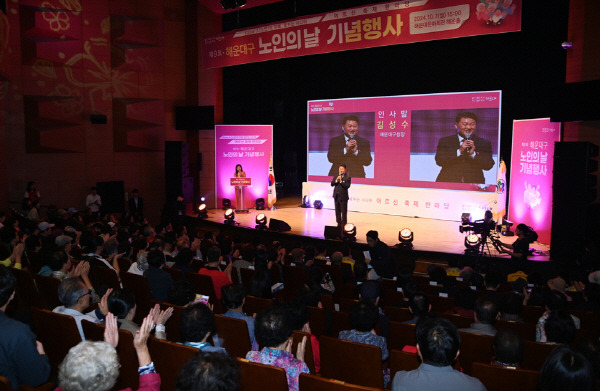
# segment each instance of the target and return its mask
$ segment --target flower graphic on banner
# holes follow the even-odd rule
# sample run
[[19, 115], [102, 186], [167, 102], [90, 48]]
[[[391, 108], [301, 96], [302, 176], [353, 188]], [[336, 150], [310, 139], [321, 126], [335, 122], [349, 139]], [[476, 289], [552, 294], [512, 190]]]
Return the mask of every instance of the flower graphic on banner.
[[480, 0], [480, 3], [477, 5], [476, 10], [477, 19], [481, 20], [490, 25], [498, 25], [509, 15], [513, 14], [516, 8], [516, 4], [513, 4], [513, 0], [489, 0], [491, 1]]
[[67, 9], [68, 9], [74, 12], [72, 13], [78, 14], [81, 12], [82, 8], [81, 4], [79, 0], [59, 0], [62, 5]]
[[541, 185], [534, 186], [525, 182], [524, 185], [525, 185], [524, 198], [524, 203], [532, 209], [540, 205], [541, 203], [541, 195], [539, 189]]
[[[68, 13], [59, 9], [58, 11], [46, 11], [42, 13], [44, 20], [48, 21], [50, 29], [56, 32], [64, 30], [68, 30], [70, 27], [70, 21]], [[49, 9], [55, 9], [57, 8], [48, 2], [42, 3], [42, 7]]]

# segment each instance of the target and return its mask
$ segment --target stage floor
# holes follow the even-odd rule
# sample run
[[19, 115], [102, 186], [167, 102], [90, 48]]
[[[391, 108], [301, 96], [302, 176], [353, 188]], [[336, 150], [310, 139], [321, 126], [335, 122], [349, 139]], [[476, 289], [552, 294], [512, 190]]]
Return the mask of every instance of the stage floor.
[[[415, 250], [420, 251], [437, 252], [455, 254], [463, 254], [465, 249], [464, 242], [465, 235], [459, 232], [460, 221], [451, 221], [381, 214], [354, 212], [348, 211], [348, 222], [355, 224], [357, 228], [357, 242], [366, 244], [366, 233], [370, 230], [377, 230], [381, 240], [391, 246], [398, 244], [398, 232], [404, 228], [412, 229], [414, 236], [413, 246]], [[324, 239], [324, 225], [336, 225], [334, 210], [327, 209], [301, 208], [301, 197], [289, 197], [277, 200], [275, 211], [266, 210], [260, 211], [251, 208], [249, 213], [236, 213], [235, 218], [240, 227], [255, 228], [255, 218], [258, 213], [265, 213], [268, 219], [275, 218], [284, 221], [290, 225], [292, 234]], [[530, 246], [537, 251], [528, 259], [534, 261], [549, 261], [549, 246], [536, 242]], [[210, 209], [206, 220], [223, 223], [223, 209]], [[488, 251], [492, 257], [511, 258], [505, 254], [499, 254], [491, 244]], [[509, 237], [499, 236], [502, 242], [511, 243], [517, 240], [516, 236]], [[484, 252], [488, 253], [487, 246]]]

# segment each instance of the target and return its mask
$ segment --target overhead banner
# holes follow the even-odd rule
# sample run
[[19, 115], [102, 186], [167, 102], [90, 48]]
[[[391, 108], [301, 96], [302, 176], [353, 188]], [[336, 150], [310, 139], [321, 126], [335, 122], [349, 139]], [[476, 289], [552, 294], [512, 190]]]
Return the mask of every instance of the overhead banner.
[[521, 0], [447, 0], [443, 1], [409, 0], [382, 3], [308, 16], [226, 33], [201, 39], [202, 64], [204, 68], [222, 67], [276, 59], [417, 42], [520, 31], [521, 27]]
[[549, 118], [542, 119], [515, 120], [513, 124], [511, 171], [509, 189], [509, 209], [508, 218], [517, 224], [522, 223], [532, 227], [539, 236], [538, 241], [545, 244], [550, 244], [552, 216], [552, 185], [554, 146], [555, 142], [560, 141], [560, 123], [550, 122]]
[[235, 175], [237, 165], [241, 165], [246, 177], [251, 179], [251, 185], [246, 187], [244, 191], [245, 203], [246, 208], [254, 206], [257, 198], [267, 199], [269, 182], [269, 167], [272, 150], [272, 125], [215, 125], [215, 170], [216, 208], [221, 206], [223, 198], [231, 199], [233, 206], [236, 206], [236, 192], [230, 181]]

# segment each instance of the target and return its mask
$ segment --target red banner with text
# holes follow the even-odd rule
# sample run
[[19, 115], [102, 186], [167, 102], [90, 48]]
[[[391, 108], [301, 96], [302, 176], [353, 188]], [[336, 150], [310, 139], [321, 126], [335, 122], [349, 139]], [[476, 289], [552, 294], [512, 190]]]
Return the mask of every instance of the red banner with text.
[[414, 0], [388, 2], [298, 18], [241, 30], [237, 30], [201, 39], [202, 60], [204, 68], [214, 68], [291, 57], [357, 49], [470, 36], [521, 31], [521, 0], [448, 0], [442, 1]]

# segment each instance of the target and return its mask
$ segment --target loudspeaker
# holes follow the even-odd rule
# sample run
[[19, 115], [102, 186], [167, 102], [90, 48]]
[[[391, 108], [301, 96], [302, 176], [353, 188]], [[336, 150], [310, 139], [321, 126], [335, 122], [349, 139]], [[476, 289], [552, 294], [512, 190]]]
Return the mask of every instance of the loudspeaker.
[[90, 116], [90, 120], [92, 124], [106, 124], [107, 122], [107, 117], [106, 115], [98, 114], [93, 114]]
[[340, 239], [340, 230], [341, 229], [336, 226], [325, 226], [324, 229], [324, 238], [327, 239]]
[[107, 182], [97, 182], [96, 185], [98, 194], [100, 195], [102, 204], [101, 209], [104, 213], [123, 213], [125, 208], [124, 199], [125, 198], [124, 185], [124, 181], [111, 181]]
[[271, 218], [269, 222], [269, 230], [283, 232], [288, 231], [292, 230], [291, 229], [290, 225], [285, 222], [284, 221], [273, 218]]
[[181, 106], [179, 107], [175, 107], [175, 126], [176, 130], [188, 130], [213, 129], [215, 124], [214, 117], [214, 106]]

